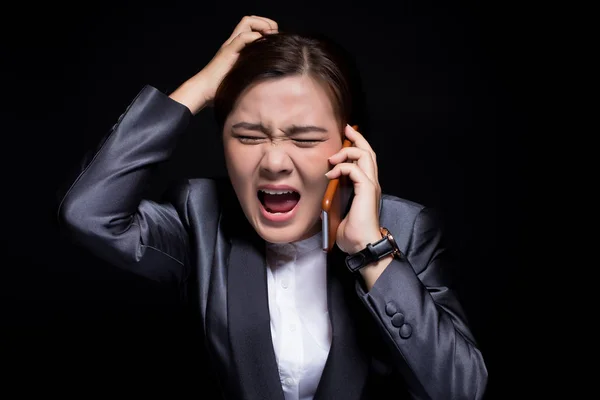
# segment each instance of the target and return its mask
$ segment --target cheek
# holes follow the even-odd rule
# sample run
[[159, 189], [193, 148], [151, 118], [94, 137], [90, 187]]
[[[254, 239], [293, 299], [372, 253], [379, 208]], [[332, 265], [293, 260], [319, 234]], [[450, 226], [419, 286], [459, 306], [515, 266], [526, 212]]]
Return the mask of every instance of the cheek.
[[230, 179], [235, 183], [244, 180], [242, 176], [239, 176], [245, 171], [242, 167], [242, 156], [238, 150], [237, 152], [234, 145], [229, 144], [225, 144], [224, 151], [225, 161]]
[[334, 155], [341, 147], [341, 146], [329, 146], [317, 149], [313, 152], [305, 155], [304, 162], [305, 170], [312, 175], [316, 177], [320, 180], [329, 180], [323, 175], [332, 167], [328, 160], [330, 156]]
[[310, 154], [305, 154], [299, 159], [301, 164], [298, 164], [298, 171], [305, 181], [306, 184], [312, 189], [311, 192], [315, 193], [324, 191], [325, 187], [329, 180], [324, 174], [329, 171], [330, 167], [328, 160], [329, 156], [335, 153], [335, 149], [331, 151], [321, 151]]
[[228, 173], [231, 181], [239, 189], [251, 186], [253, 181], [252, 176], [260, 159], [260, 153], [257, 148], [245, 146], [239, 146], [238, 144], [229, 142], [224, 144], [224, 155]]

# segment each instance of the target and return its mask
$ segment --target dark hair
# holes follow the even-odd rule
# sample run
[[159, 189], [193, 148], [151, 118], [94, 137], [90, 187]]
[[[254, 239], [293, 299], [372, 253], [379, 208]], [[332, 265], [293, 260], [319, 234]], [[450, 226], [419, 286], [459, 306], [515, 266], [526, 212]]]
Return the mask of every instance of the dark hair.
[[342, 127], [347, 123], [360, 124], [357, 106], [362, 95], [358, 89], [360, 85], [357, 71], [351, 58], [341, 46], [323, 35], [280, 32], [275, 34], [266, 35], [247, 45], [242, 49], [236, 62], [230, 71], [224, 78], [217, 90], [214, 101], [214, 111], [219, 130], [222, 131], [226, 119], [242, 92], [251, 85], [265, 80], [295, 75], [307, 74], [325, 85], [328, 91], [336, 114]]

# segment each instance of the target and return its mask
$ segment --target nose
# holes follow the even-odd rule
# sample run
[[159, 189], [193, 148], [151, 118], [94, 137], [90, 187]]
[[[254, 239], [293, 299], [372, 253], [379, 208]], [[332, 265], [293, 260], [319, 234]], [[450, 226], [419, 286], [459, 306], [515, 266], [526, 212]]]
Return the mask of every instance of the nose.
[[273, 143], [266, 146], [260, 164], [261, 170], [265, 173], [270, 175], [289, 174], [293, 169], [293, 163], [289, 154], [287, 153], [286, 148], [282, 143], [277, 144]]

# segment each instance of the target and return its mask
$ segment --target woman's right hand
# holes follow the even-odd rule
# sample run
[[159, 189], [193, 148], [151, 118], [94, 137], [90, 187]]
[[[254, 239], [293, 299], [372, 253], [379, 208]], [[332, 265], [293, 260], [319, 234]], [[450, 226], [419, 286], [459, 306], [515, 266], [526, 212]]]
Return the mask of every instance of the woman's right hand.
[[207, 105], [212, 104], [216, 91], [224, 77], [229, 71], [239, 56], [239, 51], [246, 45], [267, 34], [279, 32], [277, 22], [267, 18], [258, 16], [245, 16], [238, 24], [231, 35], [222, 45], [210, 62], [200, 71], [177, 88], [169, 97], [188, 107], [194, 115]]

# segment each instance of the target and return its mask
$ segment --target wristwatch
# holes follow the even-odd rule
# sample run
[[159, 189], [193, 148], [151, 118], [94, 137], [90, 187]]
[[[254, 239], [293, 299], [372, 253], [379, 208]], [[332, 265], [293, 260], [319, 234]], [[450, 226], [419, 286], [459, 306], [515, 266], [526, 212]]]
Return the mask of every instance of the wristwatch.
[[381, 226], [380, 231], [383, 237], [382, 239], [374, 243], [370, 243], [362, 250], [356, 253], [347, 256], [345, 261], [347, 266], [351, 272], [356, 272], [367, 265], [377, 261], [391, 254], [395, 257], [398, 257], [402, 255], [392, 235], [387, 228]]

